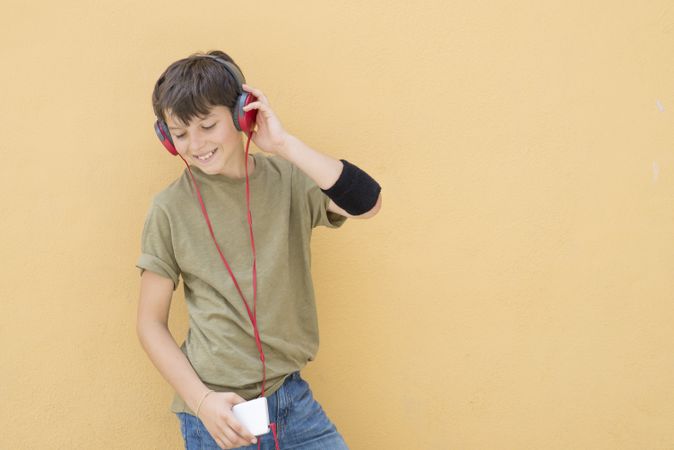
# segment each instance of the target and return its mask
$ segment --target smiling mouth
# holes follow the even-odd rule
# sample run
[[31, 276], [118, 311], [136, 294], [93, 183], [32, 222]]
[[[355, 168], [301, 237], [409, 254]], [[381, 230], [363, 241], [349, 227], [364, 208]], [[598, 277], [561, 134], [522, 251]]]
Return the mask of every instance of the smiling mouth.
[[207, 162], [211, 160], [217, 151], [218, 150], [217, 148], [202, 156], [195, 156], [193, 157], [201, 162]]

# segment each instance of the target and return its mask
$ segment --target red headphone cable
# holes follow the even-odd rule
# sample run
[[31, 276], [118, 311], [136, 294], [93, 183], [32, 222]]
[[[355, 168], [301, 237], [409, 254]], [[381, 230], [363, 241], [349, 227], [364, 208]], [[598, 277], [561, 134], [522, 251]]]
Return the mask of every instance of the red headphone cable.
[[[189, 172], [197, 192], [202, 211], [207, 223], [209, 230], [219, 254], [229, 273], [243, 301], [252, 324], [257, 348], [260, 354], [260, 358], [262, 363], [262, 377], [261, 396], [265, 395], [266, 370], [266, 366], [264, 354], [257, 324], [256, 308], [257, 304], [257, 287], [256, 264], [256, 256], [254, 242], [254, 237], [252, 227], [252, 216], [250, 210], [250, 192], [248, 170], [248, 163], [249, 147], [250, 141], [254, 132], [252, 130], [248, 136], [245, 150], [246, 162], [245, 166], [246, 184], [247, 217], [249, 225], [250, 236], [253, 258], [253, 280], [254, 300], [252, 312], [237, 282], [235, 277], [226, 260], [216, 240], [208, 215], [195, 179], [188, 163], [178, 152], [178, 154], [185, 163]], [[275, 442], [276, 450], [280, 450], [277, 436], [276, 423], [270, 423], [270, 427]], [[260, 449], [261, 442], [258, 438], [258, 450]]]

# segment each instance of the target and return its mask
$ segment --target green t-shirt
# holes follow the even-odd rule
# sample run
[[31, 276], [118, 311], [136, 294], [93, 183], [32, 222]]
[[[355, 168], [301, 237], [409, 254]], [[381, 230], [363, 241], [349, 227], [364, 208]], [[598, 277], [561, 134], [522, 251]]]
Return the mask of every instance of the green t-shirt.
[[[186, 167], [182, 175], [154, 196], [145, 220], [141, 241], [141, 254], [136, 265], [141, 273], [146, 269], [173, 280], [175, 291], [181, 275], [189, 317], [189, 328], [186, 339], [180, 347], [204, 384], [217, 392], [232, 391], [248, 400], [259, 396], [261, 391], [262, 368], [252, 326], [241, 297], [213, 242], [189, 173]], [[339, 228], [348, 218], [326, 210], [329, 200], [314, 181], [293, 164], [278, 155], [252, 154], [256, 166], [249, 176], [250, 200], [257, 268], [257, 321], [266, 361], [266, 396], [274, 393], [289, 374], [303, 368], [317, 353], [319, 338], [311, 266], [310, 242], [312, 229], [320, 225], [332, 228]], [[219, 174], [210, 176], [195, 166], [190, 166], [200, 191], [218, 243], [252, 311], [253, 307], [252, 265], [253, 259], [246, 210], [246, 178], [235, 179]], [[176, 392], [169, 410], [194, 414]]]

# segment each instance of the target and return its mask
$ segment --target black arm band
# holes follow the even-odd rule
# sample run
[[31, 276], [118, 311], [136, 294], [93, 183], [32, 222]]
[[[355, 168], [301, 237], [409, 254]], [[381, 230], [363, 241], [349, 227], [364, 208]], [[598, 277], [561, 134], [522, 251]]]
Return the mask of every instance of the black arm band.
[[338, 179], [333, 186], [328, 189], [320, 189], [341, 208], [351, 215], [360, 215], [369, 211], [375, 206], [381, 190], [381, 186], [365, 172], [356, 166], [343, 159], [340, 159], [344, 167]]

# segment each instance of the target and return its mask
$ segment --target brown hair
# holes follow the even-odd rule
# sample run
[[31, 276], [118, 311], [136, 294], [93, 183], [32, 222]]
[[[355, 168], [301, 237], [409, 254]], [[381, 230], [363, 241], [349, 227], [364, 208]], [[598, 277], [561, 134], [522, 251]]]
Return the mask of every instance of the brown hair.
[[[187, 125], [194, 117], [206, 115], [212, 107], [220, 105], [228, 107], [233, 115], [236, 100], [240, 91], [236, 81], [229, 73], [223, 64], [211, 58], [204, 57], [204, 53], [194, 53], [189, 56], [174, 62], [164, 71], [155, 84], [152, 96], [152, 104], [155, 115], [161, 120], [166, 121], [164, 113], [167, 109], [183, 124]], [[230, 56], [220, 50], [213, 50], [206, 53], [230, 62], [240, 69]]]

